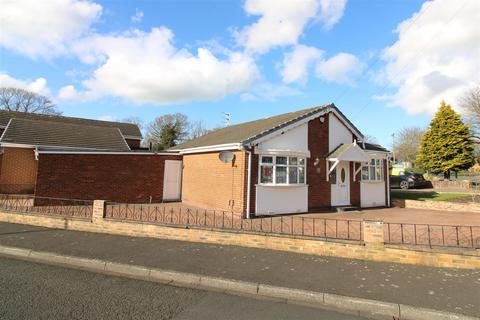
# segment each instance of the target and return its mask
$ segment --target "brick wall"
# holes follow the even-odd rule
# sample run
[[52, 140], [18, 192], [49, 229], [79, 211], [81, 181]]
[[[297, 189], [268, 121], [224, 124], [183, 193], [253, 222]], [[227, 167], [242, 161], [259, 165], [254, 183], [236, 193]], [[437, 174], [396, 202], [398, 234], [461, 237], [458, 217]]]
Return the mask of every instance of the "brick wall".
[[30, 148], [10, 148], [6, 147], [1, 158], [0, 185], [0, 193], [33, 193], [36, 178], [37, 162], [35, 159], [34, 150]]
[[219, 152], [215, 152], [184, 155], [183, 159], [182, 200], [191, 204], [211, 208], [225, 210], [232, 210], [235, 212], [243, 213], [245, 209], [246, 175], [246, 152], [242, 151], [235, 151], [235, 160], [229, 163], [225, 163], [219, 160]]
[[153, 202], [161, 202], [163, 197], [164, 160], [181, 160], [181, 156], [145, 155], [119, 155], [59, 154], [40, 154], [39, 158], [37, 179], [35, 192], [35, 196], [53, 197], [88, 200], [101, 199], [120, 202], [139, 203], [150, 202], [150, 196]]
[[[330, 183], [326, 179], [326, 161], [325, 156], [329, 153], [328, 115], [323, 115], [325, 120], [322, 124], [318, 118], [311, 120], [308, 124], [308, 145], [311, 155], [309, 159], [307, 159], [307, 184], [309, 185], [308, 196], [308, 206], [309, 210], [330, 207], [331, 203], [331, 190]], [[314, 166], [314, 162], [317, 157], [320, 161], [317, 166]]]

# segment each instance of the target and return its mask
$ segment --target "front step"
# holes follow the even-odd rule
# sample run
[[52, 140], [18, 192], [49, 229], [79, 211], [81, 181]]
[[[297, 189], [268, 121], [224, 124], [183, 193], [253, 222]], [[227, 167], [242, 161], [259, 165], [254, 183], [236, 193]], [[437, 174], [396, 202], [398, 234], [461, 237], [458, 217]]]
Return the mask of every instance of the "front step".
[[334, 210], [338, 212], [342, 212], [357, 211], [361, 211], [361, 209], [360, 207], [352, 206], [336, 206], [338, 207], [333, 207]]

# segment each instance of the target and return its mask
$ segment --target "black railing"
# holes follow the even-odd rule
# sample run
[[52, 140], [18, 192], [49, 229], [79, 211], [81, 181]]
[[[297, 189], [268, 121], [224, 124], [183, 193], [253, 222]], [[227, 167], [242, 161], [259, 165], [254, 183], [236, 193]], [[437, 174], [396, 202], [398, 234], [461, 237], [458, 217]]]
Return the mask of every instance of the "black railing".
[[396, 244], [416, 245], [434, 247], [448, 247], [469, 248], [480, 249], [480, 226], [441, 225], [419, 224], [395, 223], [385, 223], [385, 243]]
[[244, 231], [256, 233], [284, 234], [289, 235], [310, 237], [328, 239], [337, 239], [357, 241], [363, 241], [362, 226], [362, 222], [357, 220], [329, 219], [292, 216], [267, 217], [263, 218], [245, 219], [239, 214], [227, 211], [197, 209], [180, 206], [173, 206], [162, 204], [129, 204], [107, 203], [106, 210], [106, 218], [124, 220], [157, 223], [171, 225], [205, 227], [219, 229]]
[[0, 210], [30, 213], [34, 213], [52, 215], [71, 217], [88, 218], [92, 218], [93, 206], [93, 201], [83, 200], [77, 200], [57, 198], [40, 197], [29, 195], [10, 195], [0, 194]]

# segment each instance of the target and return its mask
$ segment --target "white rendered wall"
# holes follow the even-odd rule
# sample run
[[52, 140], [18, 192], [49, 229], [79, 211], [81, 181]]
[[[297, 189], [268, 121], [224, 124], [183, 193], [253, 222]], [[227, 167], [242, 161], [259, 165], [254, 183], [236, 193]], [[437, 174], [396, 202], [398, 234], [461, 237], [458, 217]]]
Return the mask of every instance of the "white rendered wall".
[[284, 153], [292, 152], [293, 153], [298, 153], [309, 154], [308, 143], [308, 124], [306, 123], [287, 131], [283, 134], [274, 137], [259, 144], [255, 151], [258, 154], [265, 153], [269, 153], [277, 151], [281, 151]]
[[256, 214], [261, 215], [266, 215], [283, 213], [308, 212], [308, 186], [304, 185], [300, 186], [269, 186], [257, 185], [256, 192]]
[[361, 182], [360, 193], [361, 191], [361, 207], [371, 207], [384, 206], [386, 205], [385, 201], [386, 196], [385, 191], [385, 181], [380, 181], [378, 182]]
[[329, 113], [329, 152], [333, 151], [336, 148], [341, 144], [345, 144], [352, 143], [352, 133], [333, 113]]

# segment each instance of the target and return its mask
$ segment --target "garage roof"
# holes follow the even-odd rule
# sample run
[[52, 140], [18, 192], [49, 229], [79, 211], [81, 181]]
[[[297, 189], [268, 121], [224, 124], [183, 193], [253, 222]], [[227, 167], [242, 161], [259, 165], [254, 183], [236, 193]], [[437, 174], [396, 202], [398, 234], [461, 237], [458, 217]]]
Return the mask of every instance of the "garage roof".
[[101, 150], [109, 150], [126, 151], [130, 150], [123, 136], [118, 128], [93, 126], [68, 123], [12, 118], [8, 124], [3, 134], [0, 139], [0, 143], [17, 144], [32, 146], [55, 147], [60, 147]]
[[48, 115], [32, 113], [4, 110], [0, 110], [0, 127], [6, 127], [10, 119], [14, 118], [19, 119], [38, 120], [42, 121], [59, 122], [69, 124], [73, 124], [89, 126], [94, 126], [112, 128], [117, 128], [121, 130], [122, 135], [130, 137], [139, 139], [143, 138], [140, 130], [136, 124], [119, 122], [105, 121], [89, 119], [70, 117], [61, 116], [55, 115]]

